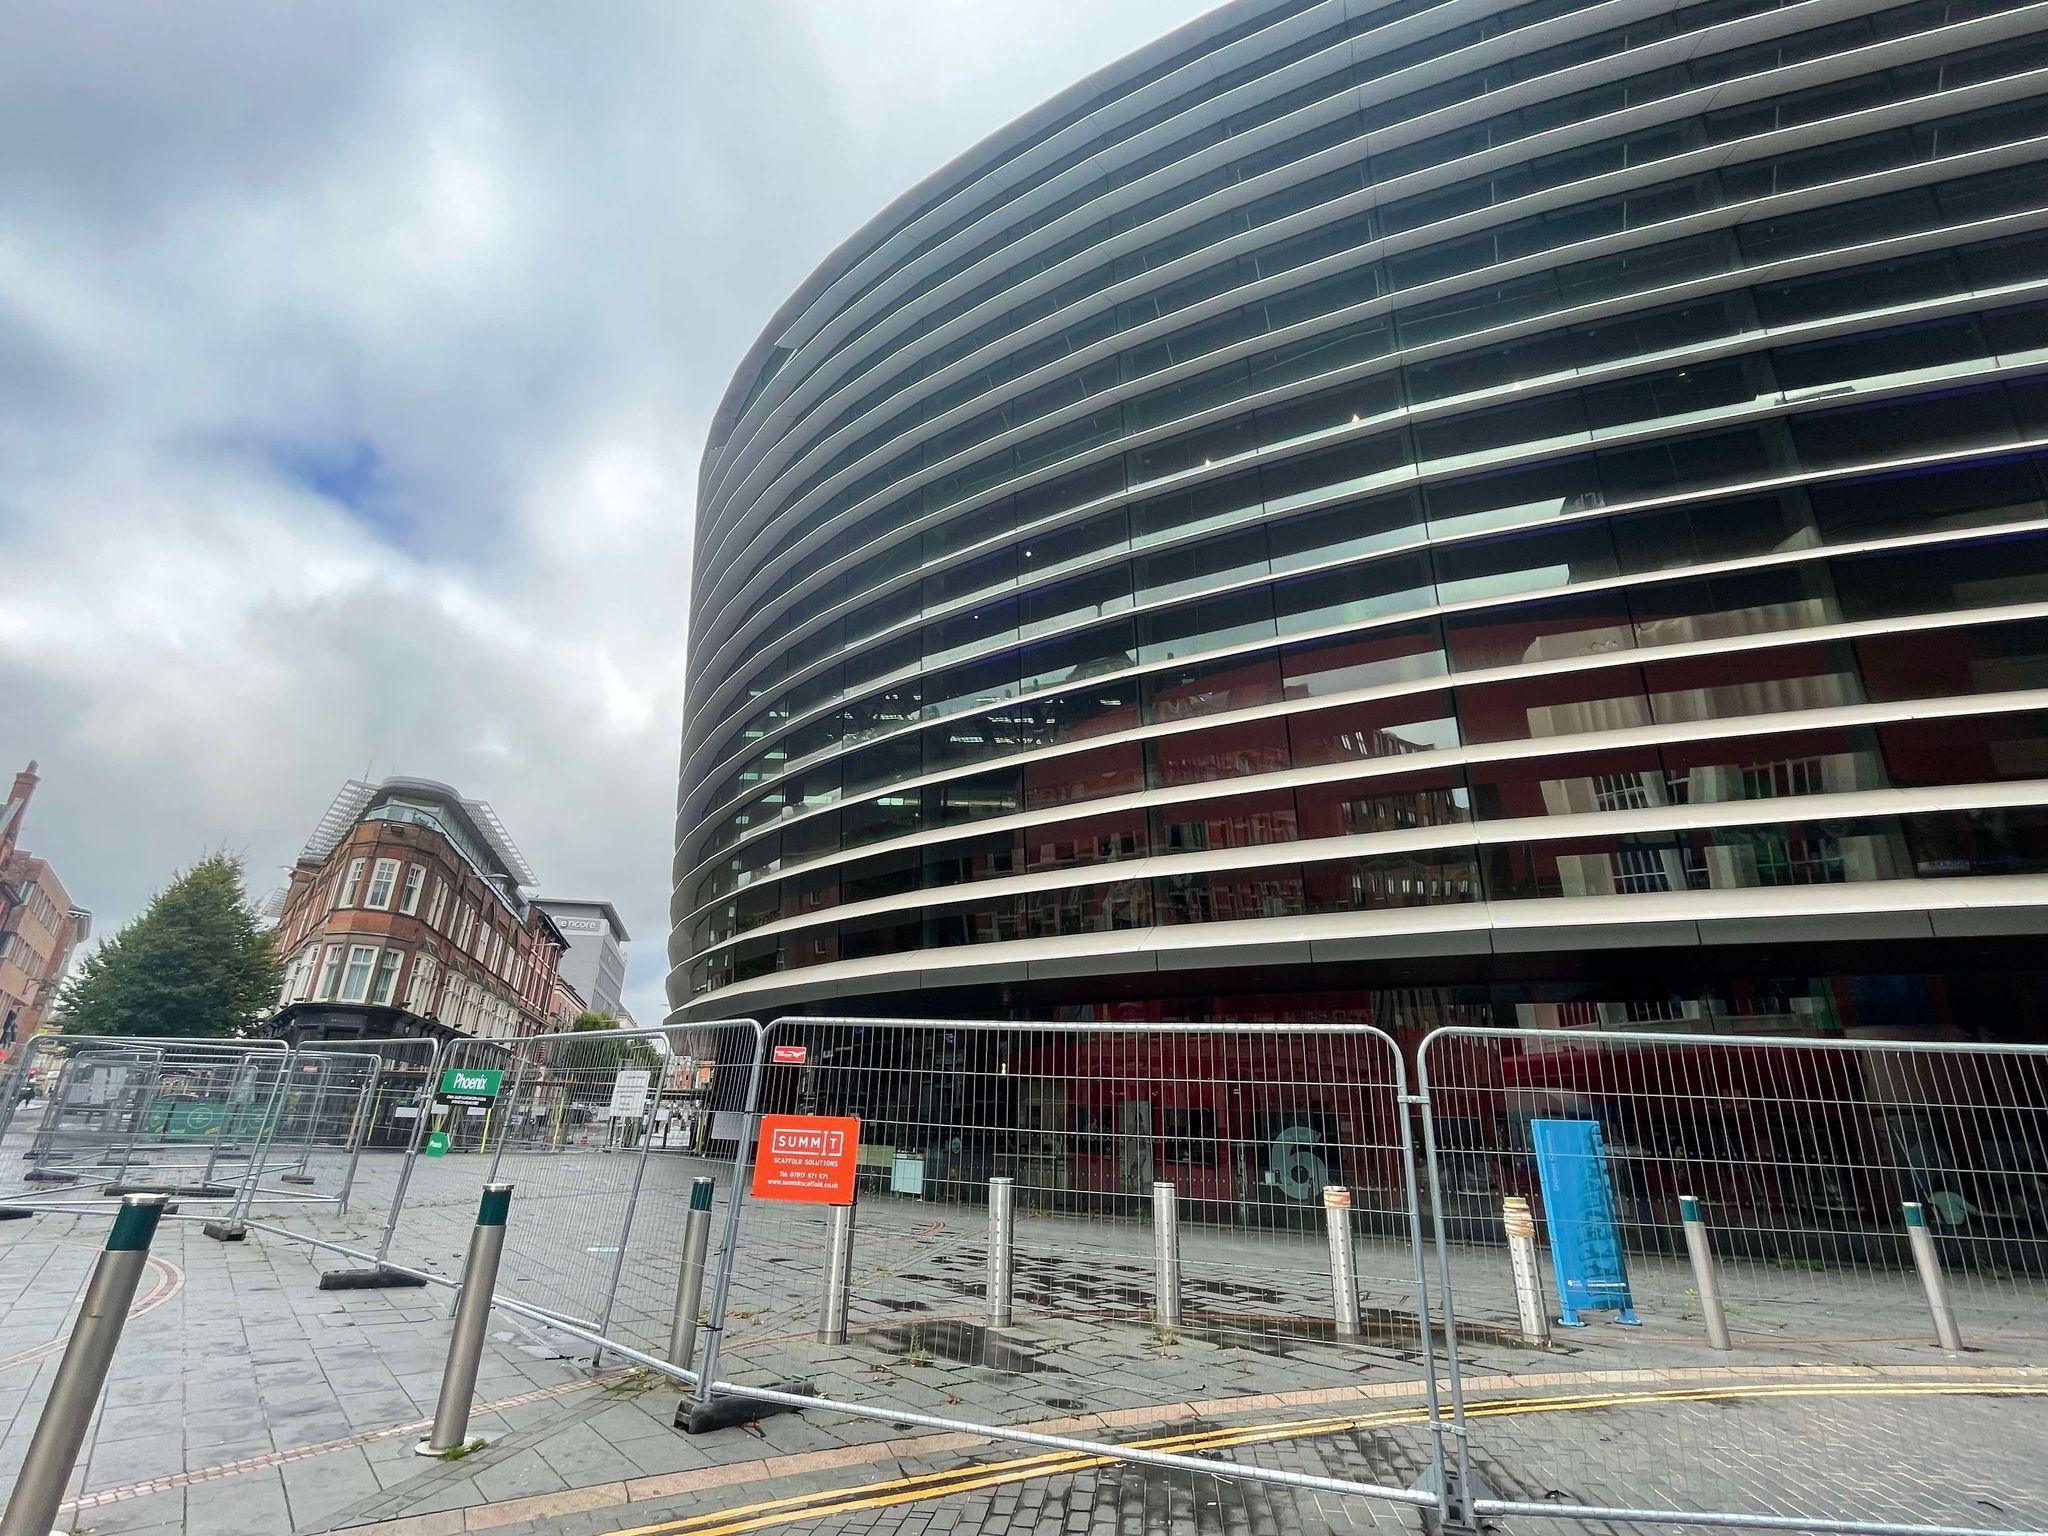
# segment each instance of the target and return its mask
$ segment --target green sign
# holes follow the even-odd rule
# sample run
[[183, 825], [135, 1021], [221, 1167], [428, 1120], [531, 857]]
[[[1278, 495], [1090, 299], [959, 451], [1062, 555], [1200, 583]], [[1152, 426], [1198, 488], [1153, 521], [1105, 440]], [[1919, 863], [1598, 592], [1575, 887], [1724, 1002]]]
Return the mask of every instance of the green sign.
[[503, 1074], [501, 1070], [449, 1068], [444, 1071], [440, 1091], [442, 1095], [457, 1102], [480, 1103], [494, 1099], [499, 1091]]
[[425, 1156], [436, 1157], [445, 1155], [448, 1151], [450, 1139], [447, 1133], [438, 1131], [428, 1133], [423, 1150]]

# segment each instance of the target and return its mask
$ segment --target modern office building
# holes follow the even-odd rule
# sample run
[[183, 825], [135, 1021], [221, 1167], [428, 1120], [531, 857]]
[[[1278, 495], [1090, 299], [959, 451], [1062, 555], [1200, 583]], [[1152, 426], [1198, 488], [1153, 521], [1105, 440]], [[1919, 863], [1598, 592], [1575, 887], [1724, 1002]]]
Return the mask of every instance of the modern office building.
[[345, 783], [298, 857], [273, 932], [286, 976], [267, 1032], [294, 1040], [460, 1036], [507, 1040], [552, 1028], [556, 975], [565, 940], [547, 913], [525, 893], [533, 874], [490, 805], [432, 780], [394, 777]]
[[610, 901], [544, 898], [537, 903], [551, 916], [568, 946], [561, 959], [560, 972], [589, 1010], [619, 1016], [627, 959], [623, 947], [631, 939], [615, 906]]
[[1075, 86], [911, 189], [828, 258], [762, 331], [718, 411], [701, 475], [668, 985], [677, 1019], [839, 1010], [992, 1017], [1634, 1024], [2048, 1036], [2040, 955], [2048, 888], [2048, 5], [1994, 0], [1460, 3], [1456, 0], [1239, 0]]

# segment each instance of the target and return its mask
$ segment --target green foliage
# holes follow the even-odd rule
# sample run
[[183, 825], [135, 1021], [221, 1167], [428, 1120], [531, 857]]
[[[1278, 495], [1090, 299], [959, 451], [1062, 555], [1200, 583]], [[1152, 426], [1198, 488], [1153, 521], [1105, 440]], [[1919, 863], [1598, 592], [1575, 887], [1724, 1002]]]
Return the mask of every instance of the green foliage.
[[242, 861], [222, 852], [202, 860], [157, 894], [143, 914], [85, 960], [64, 992], [62, 1028], [70, 1034], [193, 1037], [233, 1036], [244, 1032], [272, 1007], [282, 981], [281, 967], [273, 953], [270, 934], [261, 926], [244, 892]]
[[573, 1031], [593, 1037], [587, 1041], [575, 1038], [555, 1046], [550, 1071], [574, 1076], [573, 1099], [610, 1099], [610, 1075], [620, 1068], [642, 1068], [654, 1073], [654, 1081], [658, 1083], [665, 1058], [647, 1039], [620, 1040], [603, 1038], [605, 1033], [619, 1028], [619, 1020], [611, 1014], [586, 1010], [572, 1025]]

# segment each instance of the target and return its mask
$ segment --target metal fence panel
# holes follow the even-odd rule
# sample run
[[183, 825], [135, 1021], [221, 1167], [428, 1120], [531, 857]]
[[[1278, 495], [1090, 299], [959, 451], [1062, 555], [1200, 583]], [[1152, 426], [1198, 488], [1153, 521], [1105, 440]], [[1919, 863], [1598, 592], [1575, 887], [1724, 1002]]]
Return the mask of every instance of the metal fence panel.
[[[276, 1137], [309, 1134], [307, 1114], [291, 1093], [290, 1054], [281, 1043], [45, 1035], [32, 1038], [15, 1071], [11, 1121], [0, 1135], [0, 1187], [9, 1203], [34, 1205], [111, 1203], [124, 1189], [169, 1191], [182, 1200], [235, 1204], [246, 1193], [291, 1202], [318, 1197], [279, 1182], [288, 1169]], [[341, 1070], [338, 1060], [323, 1057], [328, 1074]], [[39, 1088], [34, 1097], [22, 1092], [32, 1075]], [[293, 1125], [283, 1125], [288, 1102], [293, 1108]]]
[[479, 1189], [492, 1178], [512, 1183], [515, 1192], [497, 1289], [501, 1299], [533, 1316], [555, 1318], [639, 1348], [666, 1338], [672, 1318], [680, 1207], [720, 1094], [742, 1099], [760, 1031], [750, 1020], [688, 1027], [570, 1032], [503, 1042], [454, 1041], [439, 1062], [427, 1133], [400, 1210], [389, 1256], [395, 1263], [452, 1281], [459, 1273]]
[[[1985, 1422], [1944, 1392], [1994, 1392], [2040, 1366], [2048, 1275], [2048, 1047], [1454, 1026], [1431, 1033], [1419, 1052], [1437, 1255], [1452, 1340], [1452, 1405], [1486, 1514], [1677, 1518], [1838, 1529], [2048, 1521], [2039, 1483], [1936, 1514], [1924, 1481], [1903, 1482], [1896, 1507], [1851, 1506], [1813, 1466], [1816, 1444], [1874, 1445], [1882, 1424], [1899, 1443], [1874, 1452], [1960, 1477], [1979, 1457]], [[1675, 1387], [1665, 1400], [1544, 1416], [1539, 1433], [1467, 1384], [1524, 1372], [1535, 1353], [1526, 1300], [1533, 1284], [1536, 1317], [1580, 1372], [1648, 1370]], [[1506, 1233], [1530, 1229], [1540, 1262], [1518, 1264]], [[1887, 1396], [1883, 1416], [1856, 1409], [1855, 1391]]]
[[[441, 1051], [439, 1043], [425, 1039], [391, 1039], [297, 1048], [286, 1067], [287, 1088], [267, 1156], [264, 1188], [248, 1188], [236, 1211], [240, 1217], [260, 1216], [261, 1228], [375, 1264], [386, 1258], [399, 1209], [424, 1140]], [[280, 1202], [279, 1191], [299, 1193], [299, 1202]]]
[[[808, 1131], [770, 1118], [787, 1115], [858, 1119], [857, 1197], [852, 1207], [747, 1198], [722, 1254], [702, 1370], [750, 1388], [796, 1378], [816, 1393], [999, 1435], [1038, 1405], [1102, 1410], [1188, 1397], [1355, 1385], [1359, 1373], [1388, 1365], [1433, 1387], [1418, 1261], [1404, 1061], [1390, 1038], [1366, 1026], [1124, 1025], [785, 1017], [764, 1034], [757, 1102], [738, 1151]], [[1434, 1504], [1436, 1495], [1409, 1492], [1437, 1464], [1436, 1424], [1421, 1419], [1376, 1435], [1356, 1491]], [[921, 1377], [919, 1366], [970, 1367]]]

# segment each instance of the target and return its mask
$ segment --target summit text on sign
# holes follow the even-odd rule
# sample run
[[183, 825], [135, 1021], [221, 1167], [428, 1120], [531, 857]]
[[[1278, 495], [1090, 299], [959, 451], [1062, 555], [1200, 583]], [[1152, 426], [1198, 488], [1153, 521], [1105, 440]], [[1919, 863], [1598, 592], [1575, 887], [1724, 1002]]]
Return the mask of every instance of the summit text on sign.
[[851, 1117], [770, 1115], [763, 1117], [757, 1149], [751, 1192], [754, 1198], [841, 1205], [853, 1203], [859, 1144], [860, 1121]]

